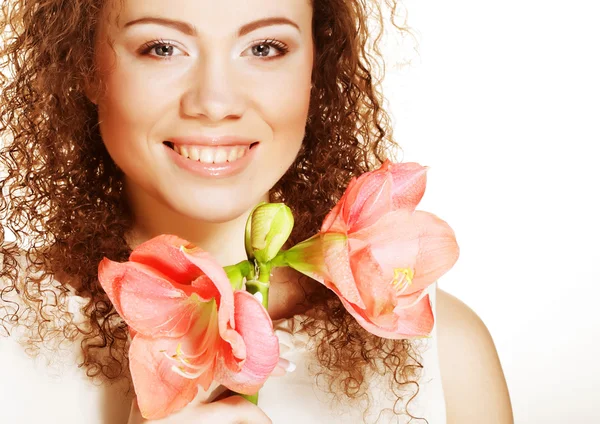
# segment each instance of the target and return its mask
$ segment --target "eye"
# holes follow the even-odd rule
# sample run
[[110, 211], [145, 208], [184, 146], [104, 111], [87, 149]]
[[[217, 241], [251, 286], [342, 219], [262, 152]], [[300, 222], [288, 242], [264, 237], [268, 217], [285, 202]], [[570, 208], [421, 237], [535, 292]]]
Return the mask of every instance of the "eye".
[[[148, 55], [158, 57], [169, 60], [173, 57], [173, 51], [178, 48], [171, 42], [160, 39], [158, 40], [153, 40], [146, 43], [140, 48], [140, 54], [144, 55]], [[151, 55], [154, 51], [155, 55]]]
[[[246, 51], [251, 51], [251, 56], [265, 58], [262, 60], [271, 60], [283, 56], [289, 52], [289, 47], [284, 43], [275, 39], [267, 39], [258, 42], [249, 47]], [[174, 43], [160, 39], [147, 42], [139, 50], [140, 54], [147, 56], [147, 55], [161, 58], [165, 60], [170, 60], [174, 55], [175, 49], [178, 49]]]
[[[256, 57], [266, 58], [262, 60], [271, 60], [283, 56], [289, 52], [289, 47], [284, 43], [278, 40], [274, 39], [267, 39], [258, 42], [249, 47], [246, 51], [250, 50], [252, 55]], [[273, 52], [279, 52], [279, 54], [274, 55], [270, 54]]]

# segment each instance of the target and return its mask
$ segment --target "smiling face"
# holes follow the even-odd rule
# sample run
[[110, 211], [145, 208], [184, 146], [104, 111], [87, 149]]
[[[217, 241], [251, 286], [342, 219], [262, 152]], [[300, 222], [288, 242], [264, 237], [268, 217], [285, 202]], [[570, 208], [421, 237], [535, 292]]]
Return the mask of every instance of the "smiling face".
[[125, 185], [131, 198], [148, 199], [183, 216], [203, 221], [224, 222], [241, 215], [265, 196], [294, 161], [303, 140], [308, 113], [313, 62], [312, 9], [309, 0], [170, 0], [166, 8], [164, 0], [114, 0], [106, 3], [98, 33], [96, 55], [100, 78], [105, 85], [104, 95], [92, 98], [98, 106], [100, 132], [109, 154], [126, 175]]

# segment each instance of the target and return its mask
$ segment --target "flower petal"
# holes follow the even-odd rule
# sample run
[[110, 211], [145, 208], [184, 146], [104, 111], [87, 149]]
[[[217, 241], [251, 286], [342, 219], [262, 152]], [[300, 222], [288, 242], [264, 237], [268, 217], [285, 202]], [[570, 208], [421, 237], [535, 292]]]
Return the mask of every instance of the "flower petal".
[[428, 293], [418, 303], [411, 307], [396, 310], [390, 314], [378, 317], [374, 323], [365, 313], [365, 311], [347, 302], [342, 297], [341, 300], [347, 310], [357, 321], [360, 325], [368, 331], [380, 337], [391, 339], [408, 339], [427, 336], [431, 333], [434, 323], [434, 318]]
[[190, 242], [174, 235], [159, 235], [137, 246], [130, 255], [129, 260], [146, 265], [166, 275], [172, 280], [182, 284], [188, 284], [197, 278], [200, 274], [196, 265], [190, 262], [180, 250], [180, 245], [189, 248], [194, 247]]
[[413, 162], [405, 163], [388, 163], [388, 168], [392, 175], [393, 179], [393, 210], [403, 209], [414, 211], [421, 200], [424, 194], [426, 186], [426, 173], [429, 168]]
[[385, 273], [368, 247], [352, 253], [350, 260], [351, 269], [361, 298], [365, 305], [363, 309], [368, 316], [375, 317], [379, 315], [393, 310], [397, 291], [391, 282], [391, 278], [386, 278], [386, 274], [390, 274], [389, 272]]
[[392, 210], [393, 206], [392, 192], [393, 188], [393, 181], [391, 173], [377, 173], [369, 176], [360, 187], [360, 193], [358, 193], [350, 206], [350, 211], [347, 217], [347, 224], [351, 232], [370, 225], [375, 222], [382, 216]]
[[184, 334], [189, 328], [194, 311], [194, 304], [190, 303], [185, 292], [177, 288], [162, 275], [148, 266], [133, 262], [117, 263], [105, 258], [99, 263], [98, 276], [100, 283], [121, 317], [137, 332], [151, 336], [165, 336], [178, 337]]
[[[220, 296], [218, 300], [218, 308], [219, 330], [222, 338], [231, 345], [235, 352], [236, 357], [241, 358], [245, 358], [245, 349], [241, 340], [235, 331], [230, 331], [230, 329], [235, 330], [234, 301], [233, 289], [225, 271], [208, 252], [204, 251], [197, 247], [190, 249], [183, 248], [182, 252], [188, 260], [199, 268], [205, 274], [218, 290]], [[199, 288], [204, 285], [209, 285], [205, 279], [200, 279], [192, 283]]]
[[257, 299], [246, 291], [235, 291], [235, 312], [236, 328], [243, 339], [246, 351], [246, 357], [239, 372], [231, 372], [231, 366], [226, 363], [232, 359], [225, 350], [219, 358], [215, 378], [230, 389], [243, 394], [254, 394], [260, 389], [276, 366], [279, 359], [279, 344], [278, 339], [274, 332], [272, 321], [267, 311]]
[[159, 419], [181, 409], [194, 399], [198, 390], [198, 384], [197, 379], [188, 379], [178, 374], [171, 369], [175, 362], [165, 356], [176, 352], [179, 339], [153, 339], [138, 335], [132, 340], [129, 352], [130, 367], [132, 379], [141, 413], [145, 419]]
[[423, 196], [426, 185], [426, 172], [428, 168], [412, 162], [406, 163], [393, 163], [387, 160], [378, 169], [364, 173], [357, 178], [353, 178], [347, 187], [342, 197], [331, 212], [326, 217], [321, 228], [321, 232], [329, 231], [345, 233], [355, 231], [376, 221], [384, 214], [393, 210], [404, 209], [413, 212]]
[[192, 325], [189, 330], [181, 339], [180, 354], [185, 360], [188, 366], [195, 369], [203, 369], [209, 366], [214, 366], [214, 362], [222, 342], [219, 331], [218, 324], [218, 314], [215, 298], [207, 302], [197, 302], [196, 311]]
[[436, 216], [427, 212], [419, 211], [412, 213], [405, 210], [398, 210], [385, 215], [373, 225], [351, 234], [351, 238], [360, 240], [371, 245], [371, 250], [381, 268], [390, 272], [384, 277], [391, 278], [394, 268], [403, 268], [412, 269], [415, 273], [411, 286], [405, 290], [403, 294], [410, 294], [423, 289], [430, 285], [449, 270], [457, 262], [459, 251], [454, 232], [448, 224]]
[[324, 260], [331, 280], [326, 280], [325, 285], [330, 288], [333, 284], [345, 299], [361, 308], [365, 308], [364, 302], [357, 287], [357, 283], [353, 275], [351, 265], [348, 239], [345, 235], [333, 233], [322, 234]]
[[295, 245], [284, 253], [285, 263], [290, 267], [298, 271], [323, 284], [330, 279], [324, 260], [323, 249], [323, 244], [320, 232], [311, 237]]
[[345, 212], [344, 208], [347, 202], [347, 199], [350, 193], [354, 191], [354, 187], [357, 182], [357, 178], [353, 177], [349, 183], [341, 198], [330, 212], [326, 216], [321, 226], [320, 233], [329, 232], [336, 232], [345, 234], [347, 231], [347, 227], [345, 217]]

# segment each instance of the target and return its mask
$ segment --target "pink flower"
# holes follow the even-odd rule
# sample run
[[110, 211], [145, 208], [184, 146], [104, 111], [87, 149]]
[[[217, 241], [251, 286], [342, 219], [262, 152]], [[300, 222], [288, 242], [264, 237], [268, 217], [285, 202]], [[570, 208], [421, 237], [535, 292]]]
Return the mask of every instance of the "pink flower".
[[200, 384], [207, 391], [213, 379], [237, 393], [254, 394], [259, 390], [277, 364], [279, 356], [279, 345], [268, 313], [258, 300], [246, 291], [233, 291], [225, 272], [208, 253], [175, 236], [162, 234], [138, 246], [131, 254], [128, 262], [118, 263], [104, 258], [99, 265], [99, 281], [120, 315], [130, 327], [134, 334], [129, 353], [131, 373], [141, 412], [145, 418], [154, 419], [164, 417], [182, 408], [195, 398]]
[[430, 213], [414, 210], [424, 194], [426, 183], [426, 168], [416, 163], [393, 164], [387, 161], [378, 170], [366, 173], [352, 180], [341, 199], [325, 219], [319, 233], [290, 249], [284, 255], [287, 264], [322, 283], [337, 294], [346, 308], [366, 330], [381, 337], [396, 339], [427, 336], [433, 328], [434, 318], [426, 288], [451, 268], [457, 260], [459, 252], [454, 233], [447, 223]]

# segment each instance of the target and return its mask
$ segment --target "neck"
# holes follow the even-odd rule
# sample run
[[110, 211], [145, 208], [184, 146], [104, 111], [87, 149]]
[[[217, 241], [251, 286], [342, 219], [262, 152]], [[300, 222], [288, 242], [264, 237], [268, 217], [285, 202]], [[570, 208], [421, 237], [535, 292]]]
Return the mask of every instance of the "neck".
[[[128, 237], [128, 243], [131, 249], [148, 240], [161, 234], [172, 234], [182, 238], [209, 252], [221, 266], [232, 265], [247, 259], [244, 243], [245, 227], [247, 219], [254, 205], [242, 214], [230, 220], [219, 222], [212, 222], [193, 218], [174, 210], [137, 187], [126, 184], [125, 194], [133, 214], [134, 226]], [[273, 268], [271, 280], [271, 288], [269, 292], [269, 313], [273, 319], [287, 318], [292, 315], [306, 310], [308, 306], [303, 303], [306, 294], [314, 289], [316, 282], [307, 278], [303, 282], [299, 281], [299, 273], [290, 268]], [[269, 201], [268, 193], [256, 202]]]
[[[139, 189], [132, 190], [131, 186], [126, 186], [126, 195], [133, 214], [134, 226], [128, 237], [128, 244], [133, 249], [142, 243], [161, 234], [171, 234], [182, 238], [209, 252], [221, 266], [231, 265], [247, 259], [244, 244], [245, 226], [249, 215], [254, 205], [240, 215], [232, 219], [220, 222], [210, 222], [187, 216], [173, 209]], [[269, 201], [268, 192], [255, 203], [257, 204], [262, 201]]]

